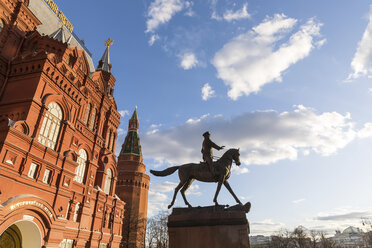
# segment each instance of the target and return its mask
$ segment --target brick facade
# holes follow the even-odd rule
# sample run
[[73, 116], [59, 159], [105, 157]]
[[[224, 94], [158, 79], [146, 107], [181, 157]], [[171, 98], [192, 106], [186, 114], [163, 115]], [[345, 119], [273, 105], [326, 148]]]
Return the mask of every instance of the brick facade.
[[[0, 0], [0, 235], [0, 244], [7, 244], [14, 235], [21, 236], [19, 242], [25, 247], [119, 247], [122, 239], [125, 205], [134, 206], [127, 198], [120, 198], [127, 193], [118, 191], [117, 183], [119, 174], [115, 153], [115, 145], [120, 118], [115, 101], [112, 95], [115, 79], [110, 71], [111, 65], [105, 67], [99, 66], [108, 62], [102, 58], [96, 70], [92, 70], [90, 55], [79, 45], [73, 46], [72, 35], [66, 38], [67, 29], [61, 26], [51, 34], [43, 34], [35, 28], [43, 24], [31, 9], [32, 0]], [[141, 202], [140, 213], [147, 212], [147, 192], [140, 196]], [[48, 7], [44, 1], [37, 0], [41, 10]], [[109, 45], [104, 54], [108, 53]]]

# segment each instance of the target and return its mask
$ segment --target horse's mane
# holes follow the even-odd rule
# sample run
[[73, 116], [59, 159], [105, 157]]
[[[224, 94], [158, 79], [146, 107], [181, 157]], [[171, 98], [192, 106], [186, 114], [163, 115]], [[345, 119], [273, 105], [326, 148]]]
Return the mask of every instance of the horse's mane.
[[231, 153], [236, 151], [237, 150], [239, 149], [231, 148], [225, 152], [221, 157], [222, 158], [218, 159], [218, 161], [222, 159], [224, 159], [231, 154]]

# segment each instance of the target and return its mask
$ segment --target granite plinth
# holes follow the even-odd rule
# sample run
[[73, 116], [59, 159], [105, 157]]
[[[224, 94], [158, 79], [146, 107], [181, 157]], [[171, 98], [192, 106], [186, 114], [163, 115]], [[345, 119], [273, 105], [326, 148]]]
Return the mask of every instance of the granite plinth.
[[188, 208], [174, 208], [171, 215], [168, 218], [169, 248], [238, 248], [249, 248], [249, 224], [246, 216], [246, 212], [238, 208], [233, 208], [227, 209], [223, 206], [212, 206], [210, 207]]

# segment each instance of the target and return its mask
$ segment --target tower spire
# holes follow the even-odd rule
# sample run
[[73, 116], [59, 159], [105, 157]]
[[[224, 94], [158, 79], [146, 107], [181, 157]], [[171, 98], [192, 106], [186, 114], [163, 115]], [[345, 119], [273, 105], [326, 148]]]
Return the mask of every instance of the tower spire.
[[97, 70], [97, 71], [99, 70], [109, 72], [111, 71], [112, 64], [111, 66], [109, 52], [109, 48], [113, 43], [113, 39], [112, 41], [109, 37], [105, 42], [106, 49], [105, 49], [104, 53], [101, 58], [98, 65]]
[[137, 112], [137, 106], [136, 106], [128, 125], [128, 132], [121, 150], [120, 154], [130, 154], [142, 157], [141, 147], [140, 143], [140, 139], [138, 134], [139, 122]]

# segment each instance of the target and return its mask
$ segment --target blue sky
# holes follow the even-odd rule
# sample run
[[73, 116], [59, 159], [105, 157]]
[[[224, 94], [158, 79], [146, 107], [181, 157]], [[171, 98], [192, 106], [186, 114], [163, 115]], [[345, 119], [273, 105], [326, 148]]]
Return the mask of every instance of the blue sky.
[[[242, 201], [252, 201], [252, 209], [248, 216], [252, 234], [269, 234], [282, 228], [292, 228], [301, 224], [308, 228], [332, 232], [350, 225], [361, 226], [361, 218], [372, 218], [372, 199], [370, 195], [372, 167], [372, 83], [372, 8], [367, 0], [351, 1], [259, 0], [243, 1], [215, 0], [197, 1], [187, 0], [96, 1], [55, 1], [74, 26], [74, 31], [85, 43], [92, 53], [96, 65], [105, 48], [104, 41], [109, 37], [115, 41], [110, 48], [112, 71], [116, 79], [115, 96], [122, 117], [117, 152], [125, 136], [129, 115], [137, 104], [140, 121], [140, 134], [144, 159], [147, 169], [162, 169], [168, 166], [201, 161], [202, 132], [210, 130], [212, 139], [218, 144], [241, 149], [242, 167], [234, 169], [230, 184]], [[149, 213], [153, 214], [167, 206], [178, 178], [176, 174], [165, 178], [151, 178]], [[196, 182], [190, 190], [188, 196], [190, 203], [196, 205], [211, 205], [216, 185]], [[236, 204], [225, 188], [221, 191], [219, 202], [225, 204]], [[179, 194], [176, 206], [185, 206]]]

